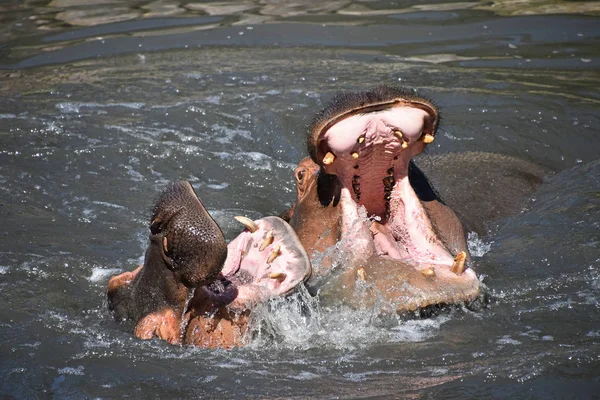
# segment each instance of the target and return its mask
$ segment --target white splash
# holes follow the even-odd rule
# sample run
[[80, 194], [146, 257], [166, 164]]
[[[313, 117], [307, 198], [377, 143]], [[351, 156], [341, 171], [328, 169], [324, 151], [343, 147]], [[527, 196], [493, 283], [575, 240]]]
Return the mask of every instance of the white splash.
[[479, 237], [477, 233], [473, 232], [468, 233], [467, 241], [468, 249], [470, 253], [473, 257], [481, 257], [490, 251], [492, 242], [486, 243]]
[[86, 279], [91, 282], [102, 282], [108, 279], [108, 277], [116, 274], [120, 272], [122, 272], [122, 270], [118, 268], [112, 268], [106, 269], [98, 267], [94, 267], [91, 276]]

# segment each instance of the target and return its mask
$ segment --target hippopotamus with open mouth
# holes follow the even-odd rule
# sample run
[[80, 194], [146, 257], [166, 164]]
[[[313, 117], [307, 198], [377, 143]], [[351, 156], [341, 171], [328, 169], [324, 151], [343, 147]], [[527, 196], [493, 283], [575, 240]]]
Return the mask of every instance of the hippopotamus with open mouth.
[[[519, 202], [539, 185], [543, 171], [532, 164], [506, 156], [483, 153], [426, 157], [421, 165], [440, 181], [446, 177], [453, 181], [466, 170], [481, 176], [480, 183], [494, 189], [485, 205], [467, 190], [455, 191], [449, 183], [450, 204], [445, 203], [413, 158], [434, 141], [439, 121], [439, 112], [432, 102], [403, 89], [382, 86], [367, 92], [340, 94], [316, 116], [310, 127], [307, 144], [310, 157], [303, 159], [295, 171], [297, 198], [293, 207], [280, 217], [267, 217], [256, 221], [237, 217], [247, 228], [227, 246], [220, 230], [186, 181], [174, 183], [159, 197], [150, 222], [150, 242], [143, 267], [111, 278], [108, 284], [109, 307], [117, 319], [134, 321], [136, 337], [147, 339], [156, 336], [172, 343], [192, 344], [204, 347], [232, 347], [245, 343], [253, 309], [258, 304], [289, 293], [302, 284], [325, 301], [343, 302], [352, 306], [362, 306], [384, 301], [386, 311], [402, 313], [419, 311], [446, 304], [468, 304], [481, 297], [483, 286], [471, 266], [463, 223], [449, 205], [466, 219], [468, 229], [482, 233], [484, 223], [520, 211]], [[461, 161], [460, 166], [452, 166], [452, 157]]]
[[143, 265], [132, 272], [126, 272], [109, 279], [107, 292], [109, 309], [113, 311], [117, 320], [132, 320], [135, 324], [134, 332], [137, 338], [149, 339], [155, 336], [175, 344], [192, 344], [204, 347], [230, 347], [243, 344], [250, 312], [256, 304], [290, 292], [310, 275], [311, 269], [307, 255], [291, 227], [279, 217], [268, 217], [255, 221], [238, 217], [248, 228], [227, 246], [221, 230], [204, 207], [187, 181], [172, 183], [160, 196], [153, 210], [150, 225], [150, 241]]

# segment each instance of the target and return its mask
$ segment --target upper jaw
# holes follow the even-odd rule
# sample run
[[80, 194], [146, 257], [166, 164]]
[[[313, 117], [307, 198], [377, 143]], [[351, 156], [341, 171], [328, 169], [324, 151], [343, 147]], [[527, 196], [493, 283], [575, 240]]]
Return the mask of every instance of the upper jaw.
[[437, 111], [433, 109], [418, 107], [411, 103], [395, 103], [384, 108], [380, 107], [374, 109], [360, 108], [336, 120], [335, 124], [326, 124], [319, 135], [315, 136], [315, 152], [318, 158], [317, 162], [327, 174], [338, 176], [343, 186], [350, 189], [353, 201], [366, 207], [369, 214], [385, 219], [389, 217], [391, 196], [395, 184], [406, 177], [410, 160], [419, 153], [434, 139], [437, 116]]
[[310, 127], [307, 143], [309, 154], [315, 163], [320, 164], [327, 152], [320, 146], [322, 137], [329, 129], [343, 121], [356, 115], [378, 113], [393, 109], [409, 109], [420, 110], [428, 116], [423, 122], [423, 134], [435, 135], [439, 121], [439, 113], [432, 101], [417, 95], [413, 91], [398, 87], [380, 86], [365, 92], [351, 92], [341, 93], [334, 97], [324, 109], [316, 115]]
[[410, 183], [408, 173], [410, 160], [422, 151], [434, 139], [438, 121], [438, 112], [432, 105], [413, 101], [396, 101], [388, 104], [355, 108], [323, 124], [318, 134], [312, 135], [317, 162], [326, 174], [337, 176], [341, 183], [342, 236], [352, 243], [350, 251], [367, 259], [372, 255], [404, 261], [423, 271], [436, 265], [460, 276], [465, 272], [466, 253], [451, 254], [436, 233], [428, 216]]

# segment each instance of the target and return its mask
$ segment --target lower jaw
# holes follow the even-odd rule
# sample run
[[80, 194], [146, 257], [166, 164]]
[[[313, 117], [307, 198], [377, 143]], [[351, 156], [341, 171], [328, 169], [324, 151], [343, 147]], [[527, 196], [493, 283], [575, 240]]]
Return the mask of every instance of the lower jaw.
[[[452, 266], [456, 254], [451, 254], [436, 234], [428, 215], [418, 197], [412, 188], [407, 175], [396, 182], [381, 204], [365, 205], [353, 196], [350, 188], [344, 187], [341, 192], [342, 216], [342, 240], [350, 241], [354, 240], [371, 242], [364, 250], [367, 256], [373, 255], [384, 256], [389, 258], [416, 265], [427, 264], [436, 264]], [[371, 214], [371, 209], [377, 213]], [[386, 212], [376, 212], [377, 210]]]

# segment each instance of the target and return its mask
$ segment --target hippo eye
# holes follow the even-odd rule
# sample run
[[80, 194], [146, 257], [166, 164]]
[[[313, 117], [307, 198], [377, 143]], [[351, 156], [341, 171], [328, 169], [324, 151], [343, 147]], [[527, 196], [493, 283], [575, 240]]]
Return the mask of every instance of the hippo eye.
[[306, 171], [304, 169], [300, 169], [302, 170], [297, 171], [296, 176], [296, 180], [297, 178], [298, 183], [301, 183], [305, 175]]

